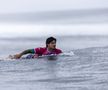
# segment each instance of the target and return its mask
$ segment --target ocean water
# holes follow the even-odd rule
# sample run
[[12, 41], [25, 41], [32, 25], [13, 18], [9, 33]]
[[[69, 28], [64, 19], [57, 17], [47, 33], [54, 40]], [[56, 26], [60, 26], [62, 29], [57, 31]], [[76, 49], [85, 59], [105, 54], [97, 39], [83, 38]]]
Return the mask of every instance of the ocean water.
[[[4, 38], [0, 39], [0, 53], [1, 57], [0, 62], [0, 89], [3, 90], [54, 90], [108, 90], [108, 40], [108, 36], [63, 36], [59, 37], [58, 35], [57, 40], [58, 38], [57, 47], [62, 49], [64, 53], [64, 55], [62, 56], [58, 56], [56, 60], [50, 60], [47, 58], [29, 59], [31, 60], [26, 59], [16, 60], [6, 59], [6, 57], [10, 54], [15, 54], [20, 52], [26, 49], [31, 48], [37, 47], [46, 45], [44, 43], [46, 37], [40, 38]], [[75, 54], [70, 54], [73, 52]]]
[[[47, 12], [34, 13], [4, 14], [0, 14], [0, 90], [108, 90], [108, 9], [94, 9], [92, 10], [75, 10]], [[32, 48], [40, 47], [44, 47], [46, 38], [50, 36], [53, 36], [57, 38], [57, 47], [61, 49], [64, 52], [63, 55], [58, 56], [55, 60], [49, 60], [49, 58], [25, 59], [16, 60], [12, 60], [6, 57], [8, 57], [11, 53], [11, 55], [19, 53], [24, 50]]]

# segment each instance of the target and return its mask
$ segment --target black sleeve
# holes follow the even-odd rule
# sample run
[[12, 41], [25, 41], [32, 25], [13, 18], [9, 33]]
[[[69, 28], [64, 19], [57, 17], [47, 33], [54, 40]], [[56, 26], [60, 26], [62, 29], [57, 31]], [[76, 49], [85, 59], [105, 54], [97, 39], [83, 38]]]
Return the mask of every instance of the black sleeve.
[[31, 53], [34, 54], [35, 53], [34, 49], [30, 49], [26, 50], [21, 53], [22, 55]]

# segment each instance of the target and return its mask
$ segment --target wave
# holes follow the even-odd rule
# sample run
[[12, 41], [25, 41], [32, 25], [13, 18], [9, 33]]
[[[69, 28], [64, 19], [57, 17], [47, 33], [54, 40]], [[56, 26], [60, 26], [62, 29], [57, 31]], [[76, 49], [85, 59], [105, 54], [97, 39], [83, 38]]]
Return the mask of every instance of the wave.
[[107, 15], [108, 17], [108, 10], [107, 8], [105, 9], [101, 9], [85, 10], [73, 10], [61, 11], [47, 12], [31, 13], [24, 13], [16, 14], [0, 15], [0, 21], [3, 22], [21, 22], [32, 23], [36, 23], [41, 24], [39, 23], [43, 24], [41, 23], [46, 24], [44, 23], [49, 24], [55, 24], [59, 23], [64, 24], [69, 23], [67, 24], [71, 23], [69, 24], [74, 23], [97, 23], [104, 22], [108, 22]]
[[[88, 48], [85, 48], [81, 49], [71, 50], [67, 52], [63, 52], [62, 54], [57, 55], [51, 54], [53, 55], [46, 55], [40, 56], [37, 58], [34, 59], [43, 58], [43, 59], [46, 58], [51, 58], [49, 59], [53, 58], [51, 59], [57, 59], [54, 57], [64, 58], [69, 57], [67, 58], [79, 57], [77, 56], [82, 57], [95, 57], [99, 58], [97, 57], [101, 58], [99, 57], [107, 58], [108, 54], [108, 47], [92, 47]], [[1, 57], [0, 60], [17, 60], [15, 59], [11, 59], [8, 57]], [[24, 57], [23, 57], [19, 60], [26, 59], [27, 59], [26, 56]]]

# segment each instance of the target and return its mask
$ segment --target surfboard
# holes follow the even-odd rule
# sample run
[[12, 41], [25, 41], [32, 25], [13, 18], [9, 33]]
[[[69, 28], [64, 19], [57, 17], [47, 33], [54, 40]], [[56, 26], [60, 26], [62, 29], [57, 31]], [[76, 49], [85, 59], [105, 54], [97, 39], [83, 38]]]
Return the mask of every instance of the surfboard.
[[9, 55], [8, 57], [4, 57], [0, 58], [0, 60], [16, 60], [29, 59], [40, 59], [41, 58], [51, 60], [55, 60], [59, 58], [60, 57], [70, 57], [74, 55], [75, 54], [71, 51], [69, 52], [62, 53], [58, 55], [55, 54], [47, 55], [38, 56], [37, 58], [30, 58], [32, 57], [28, 58], [29, 55], [24, 56], [19, 59], [15, 59], [14, 56], [15, 55]]

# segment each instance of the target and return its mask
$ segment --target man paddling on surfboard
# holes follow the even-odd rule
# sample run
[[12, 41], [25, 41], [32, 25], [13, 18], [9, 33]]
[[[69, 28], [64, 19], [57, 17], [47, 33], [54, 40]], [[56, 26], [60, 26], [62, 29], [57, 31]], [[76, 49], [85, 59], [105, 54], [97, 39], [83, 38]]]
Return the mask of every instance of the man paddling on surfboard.
[[42, 47], [31, 49], [26, 50], [18, 54], [14, 55], [10, 55], [9, 58], [14, 59], [19, 59], [24, 55], [29, 54], [31, 54], [26, 57], [27, 59], [30, 58], [36, 58], [43, 55], [54, 55], [52, 54], [57, 55], [63, 52], [61, 50], [56, 48], [56, 40], [57, 42], [56, 38], [52, 37], [50, 37], [46, 39], [46, 47]]

